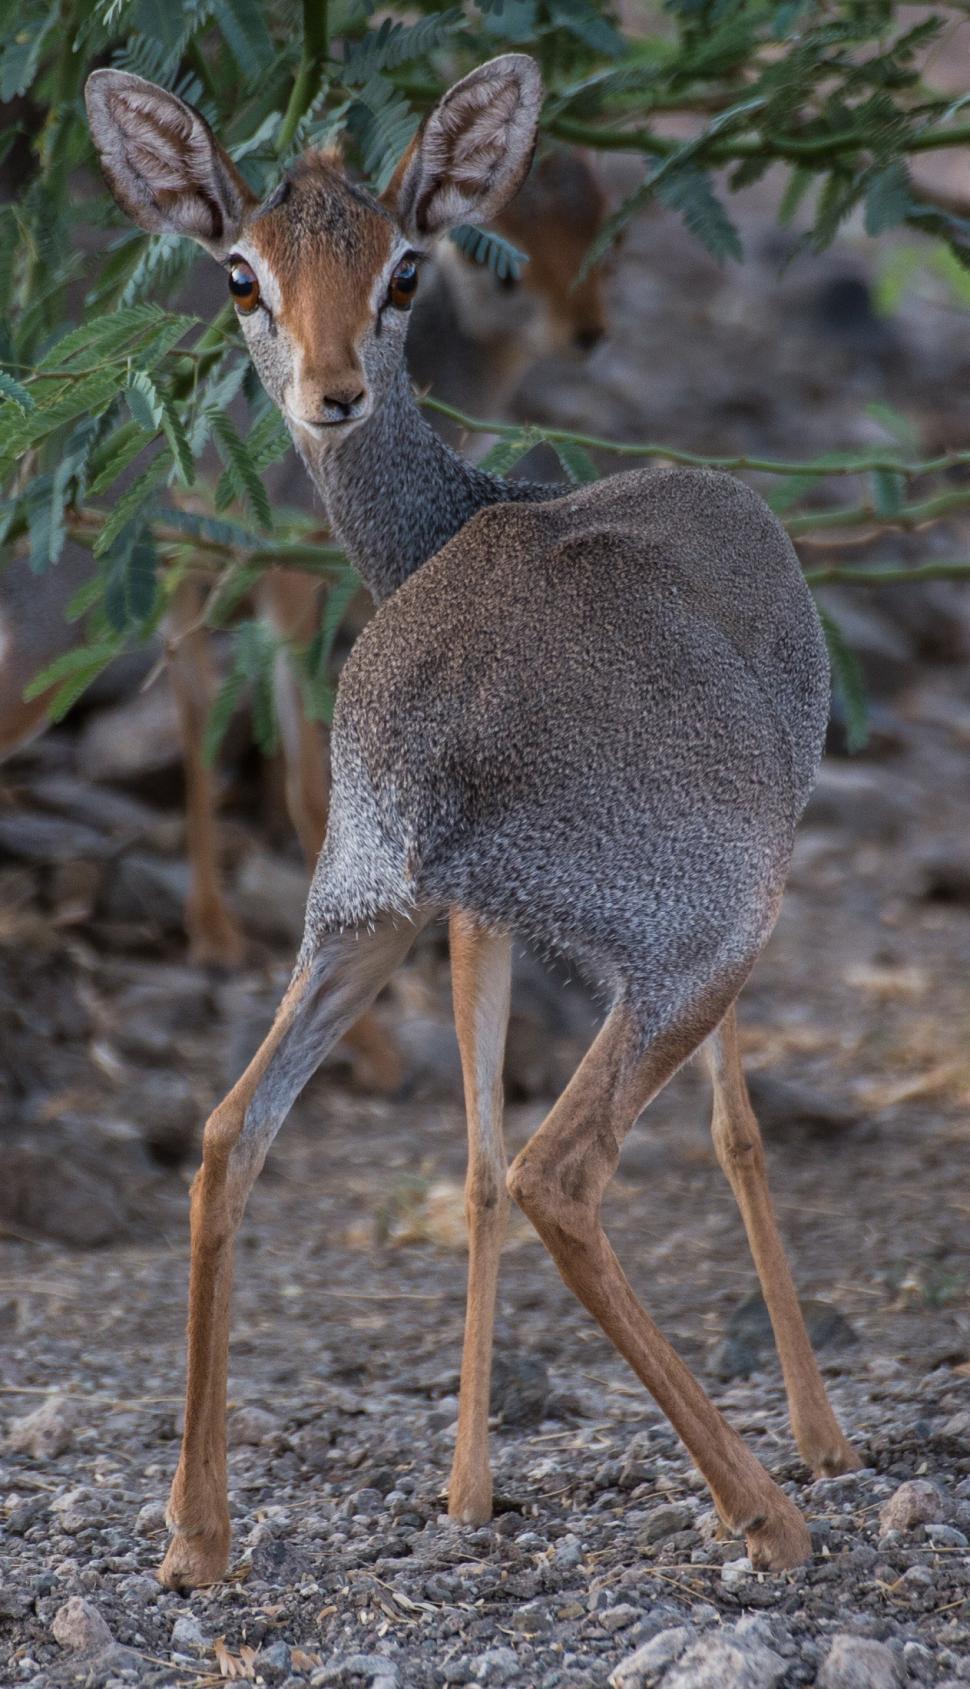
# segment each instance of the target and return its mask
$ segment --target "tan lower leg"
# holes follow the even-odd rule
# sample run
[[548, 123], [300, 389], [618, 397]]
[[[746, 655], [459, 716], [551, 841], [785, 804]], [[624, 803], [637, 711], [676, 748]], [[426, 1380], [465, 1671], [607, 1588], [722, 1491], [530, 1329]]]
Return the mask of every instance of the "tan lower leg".
[[371, 1002], [413, 942], [425, 916], [412, 921], [381, 919], [371, 930], [338, 932], [321, 939], [316, 952], [290, 985], [271, 1030], [241, 1078], [206, 1126], [202, 1167], [193, 1186], [185, 1427], [179, 1464], [171, 1492], [168, 1516], [174, 1535], [159, 1576], [170, 1587], [183, 1588], [216, 1581], [224, 1572], [230, 1543], [226, 1483], [225, 1414], [233, 1244], [251, 1188], [267, 1152], [295, 1097], [330, 1049]]
[[224, 1573], [229, 1551], [230, 1531], [227, 1495], [225, 1411], [234, 1240], [259, 1163], [233, 1168], [233, 1157], [245, 1120], [246, 1110], [299, 1005], [305, 980], [291, 986], [271, 1031], [241, 1079], [210, 1118], [204, 1134], [203, 1163], [193, 1183], [191, 1199], [191, 1235], [185, 1421], [180, 1457], [170, 1496], [167, 1516], [173, 1537], [158, 1575], [167, 1587], [188, 1588], [217, 1581]]
[[787, 1391], [792, 1429], [800, 1453], [817, 1476], [829, 1476], [857, 1469], [862, 1464], [836, 1422], [805, 1327], [788, 1261], [780, 1238], [768, 1183], [761, 1134], [749, 1100], [739, 1054], [735, 1008], [733, 1004], [706, 1049], [714, 1086], [713, 1140], [718, 1159], [736, 1197], [772, 1324]]
[[469, 1157], [466, 1184], [466, 1212], [469, 1235], [469, 1269], [457, 1440], [448, 1493], [449, 1515], [466, 1523], [482, 1523], [492, 1516], [492, 1489], [488, 1437], [493, 1330], [499, 1259], [506, 1228], [508, 1201], [505, 1184], [506, 1162], [502, 1126], [502, 1067], [509, 1008], [511, 946], [507, 935], [487, 932], [459, 911], [452, 916], [450, 931], [455, 1018], [462, 1064], [468, 1125]]
[[534, 1223], [568, 1285], [591, 1312], [665, 1412], [709, 1484], [718, 1512], [730, 1527], [746, 1531], [750, 1556], [757, 1566], [779, 1568], [801, 1563], [810, 1553], [809, 1533], [800, 1515], [729, 1426], [636, 1299], [601, 1227], [601, 1198], [618, 1162], [620, 1143], [641, 1110], [698, 1043], [697, 1031], [678, 1030], [656, 1040], [644, 1056], [627, 1010], [617, 1008], [610, 1017], [560, 1101], [513, 1164], [509, 1177], [510, 1191]]

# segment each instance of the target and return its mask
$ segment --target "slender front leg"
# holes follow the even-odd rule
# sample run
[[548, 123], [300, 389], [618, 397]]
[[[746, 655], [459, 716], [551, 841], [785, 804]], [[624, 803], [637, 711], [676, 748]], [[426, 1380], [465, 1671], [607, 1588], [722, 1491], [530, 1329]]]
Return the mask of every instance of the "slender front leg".
[[[327, 737], [319, 721], [310, 720], [289, 650], [279, 650], [274, 667], [274, 697], [281, 734], [286, 806], [312, 876], [324, 841], [329, 811], [329, 754]], [[258, 593], [259, 608], [286, 645], [308, 646], [318, 628], [320, 616], [320, 580], [296, 570], [275, 569], [263, 576]], [[346, 1034], [345, 1043], [354, 1053], [354, 1075], [364, 1089], [390, 1095], [400, 1088], [403, 1078], [402, 1060], [393, 1041], [372, 1015], [366, 1014]]]
[[791, 1272], [779, 1234], [767, 1178], [761, 1134], [749, 1098], [739, 1055], [736, 1013], [733, 1004], [705, 1048], [714, 1087], [713, 1139], [718, 1159], [738, 1203], [771, 1321], [786, 1387], [792, 1429], [799, 1451], [816, 1476], [832, 1476], [859, 1469], [861, 1461], [844, 1436], [834, 1416], [806, 1330]]
[[229, 1323], [234, 1240], [249, 1194], [271, 1144], [295, 1098], [334, 1043], [370, 1003], [410, 947], [421, 924], [384, 919], [369, 931], [347, 931], [325, 936], [308, 963], [294, 977], [271, 1030], [241, 1079], [208, 1121], [204, 1135], [203, 1162], [192, 1188], [186, 1408], [182, 1450], [169, 1501], [168, 1519], [174, 1535], [158, 1577], [166, 1586], [183, 1589], [217, 1581], [226, 1568], [230, 1537], [226, 1471], [225, 1413]]
[[510, 1192], [532, 1220], [566, 1282], [593, 1315], [663, 1409], [707, 1481], [720, 1516], [732, 1528], [745, 1531], [752, 1562], [760, 1568], [785, 1568], [801, 1563], [810, 1555], [810, 1535], [800, 1514], [728, 1424], [639, 1303], [603, 1231], [600, 1215], [601, 1198], [618, 1163], [620, 1144], [640, 1112], [718, 1021], [718, 1012], [704, 1003], [676, 1018], [646, 1041], [625, 1004], [615, 1008], [559, 1102], [514, 1162], [509, 1175]]
[[187, 579], [178, 585], [167, 620], [167, 631], [172, 640], [168, 652], [168, 665], [179, 717], [186, 795], [186, 830], [190, 880], [185, 916], [192, 957], [198, 962], [230, 966], [242, 961], [244, 941], [225, 903], [219, 866], [216, 821], [217, 799], [215, 777], [203, 754], [205, 725], [214, 692], [207, 630], [197, 624], [202, 599], [196, 584]]
[[510, 1001], [511, 943], [508, 935], [487, 930], [460, 911], [454, 911], [449, 924], [455, 1019], [462, 1065], [468, 1129], [469, 1156], [465, 1192], [469, 1242], [469, 1268], [456, 1449], [448, 1489], [449, 1516], [466, 1523], [483, 1523], [492, 1517], [492, 1483], [489, 1458], [488, 1427], [494, 1318], [499, 1260], [507, 1222], [506, 1161], [502, 1124], [503, 1093], [502, 1070]]

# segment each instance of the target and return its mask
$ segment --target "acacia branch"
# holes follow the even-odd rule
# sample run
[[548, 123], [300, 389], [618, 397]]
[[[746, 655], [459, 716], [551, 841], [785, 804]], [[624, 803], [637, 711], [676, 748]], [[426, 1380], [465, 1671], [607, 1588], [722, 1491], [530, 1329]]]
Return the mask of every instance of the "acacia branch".
[[831, 457], [808, 461], [754, 457], [749, 455], [709, 456], [654, 442], [626, 442], [538, 424], [491, 421], [478, 418], [427, 394], [419, 399], [424, 407], [448, 418], [470, 433], [486, 433], [512, 439], [526, 434], [536, 435], [536, 443], [542, 441], [570, 443], [616, 455], [665, 460], [687, 466], [762, 473], [792, 477], [818, 477], [886, 472], [910, 479], [941, 473], [970, 464], [970, 450], [945, 453], [924, 461], [912, 461], [876, 454], [851, 457], [847, 454], [834, 462]]
[[[715, 164], [756, 157], [771, 157], [795, 163], [822, 162], [832, 157], [866, 149], [872, 145], [872, 134], [855, 128], [818, 135], [767, 135], [760, 133], [713, 139], [703, 146], [703, 156], [709, 162]], [[548, 126], [548, 131], [561, 139], [600, 150], [638, 152], [660, 158], [668, 157], [684, 145], [683, 138], [665, 138], [648, 129], [626, 129], [606, 128], [566, 117], [557, 117]], [[965, 145], [970, 139], [970, 123], [927, 129], [908, 138], [903, 150], [908, 153]]]
[[970, 561], [942, 561], [912, 566], [878, 564], [854, 567], [832, 566], [805, 571], [805, 579], [812, 586], [839, 584], [873, 587], [896, 584], [911, 584], [933, 580], [966, 579], [970, 576]]

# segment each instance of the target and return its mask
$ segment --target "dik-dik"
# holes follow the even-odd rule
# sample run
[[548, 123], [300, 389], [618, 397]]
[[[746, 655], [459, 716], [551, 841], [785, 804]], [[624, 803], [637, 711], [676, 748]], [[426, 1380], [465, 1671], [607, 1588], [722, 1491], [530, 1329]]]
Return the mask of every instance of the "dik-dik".
[[[487, 1425], [495, 1285], [509, 1191], [531, 1219], [563, 1275], [671, 1419], [707, 1482], [723, 1521], [744, 1534], [756, 1567], [790, 1568], [810, 1553], [804, 1518], [731, 1429], [640, 1305], [603, 1232], [599, 1206], [628, 1130], [661, 1087], [702, 1044], [713, 1076], [715, 1146], [743, 1214], [782, 1359], [795, 1441], [814, 1474], [842, 1473], [859, 1465], [833, 1416], [806, 1333], [767, 1191], [762, 1147], [740, 1068], [734, 1002], [777, 917], [796, 825], [816, 773], [828, 708], [828, 669], [819, 622], [790, 543], [757, 495], [721, 473], [631, 471], [578, 491], [499, 479], [463, 462], [424, 423], [404, 370], [404, 340], [426, 243], [449, 226], [493, 219], [524, 177], [535, 141], [542, 86], [533, 60], [512, 53], [460, 80], [429, 114], [380, 199], [347, 178], [336, 156], [311, 152], [260, 203], [198, 115], [180, 100], [132, 75], [101, 69], [86, 85], [90, 123], [112, 193], [140, 227], [193, 237], [222, 265], [257, 372], [284, 416], [338, 534], [380, 605], [344, 667], [333, 720], [331, 813], [294, 975], [265, 1042], [205, 1128], [203, 1163], [193, 1187], [186, 1427], [168, 1512], [173, 1535], [160, 1578], [181, 1589], [220, 1578], [229, 1552], [224, 1416], [233, 1243], [249, 1192], [291, 1104], [333, 1043], [372, 1000], [426, 923], [447, 913], [469, 1128], [469, 1286], [456, 1449], [448, 1505], [456, 1520], [485, 1521], [492, 1510]], [[501, 1074], [512, 933], [577, 960], [609, 1004], [603, 1027], [563, 1096], [506, 1173], [501, 1124]]]

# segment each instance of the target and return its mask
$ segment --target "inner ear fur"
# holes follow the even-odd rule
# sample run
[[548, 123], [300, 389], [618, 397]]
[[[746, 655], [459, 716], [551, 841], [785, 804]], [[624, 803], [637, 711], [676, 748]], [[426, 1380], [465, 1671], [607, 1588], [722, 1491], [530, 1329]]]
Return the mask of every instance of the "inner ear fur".
[[428, 238], [470, 220], [488, 222], [511, 200], [527, 173], [534, 150], [543, 91], [540, 73], [535, 61], [525, 54], [507, 54], [485, 63], [453, 86], [427, 117], [401, 161], [382, 199], [404, 230], [417, 238]]
[[104, 69], [93, 72], [86, 81], [85, 98], [91, 131], [108, 186], [121, 208], [137, 225], [151, 233], [176, 233], [196, 240], [220, 257], [230, 249], [248, 213], [257, 205], [256, 197], [216, 139], [205, 119], [182, 99], [134, 74]]

